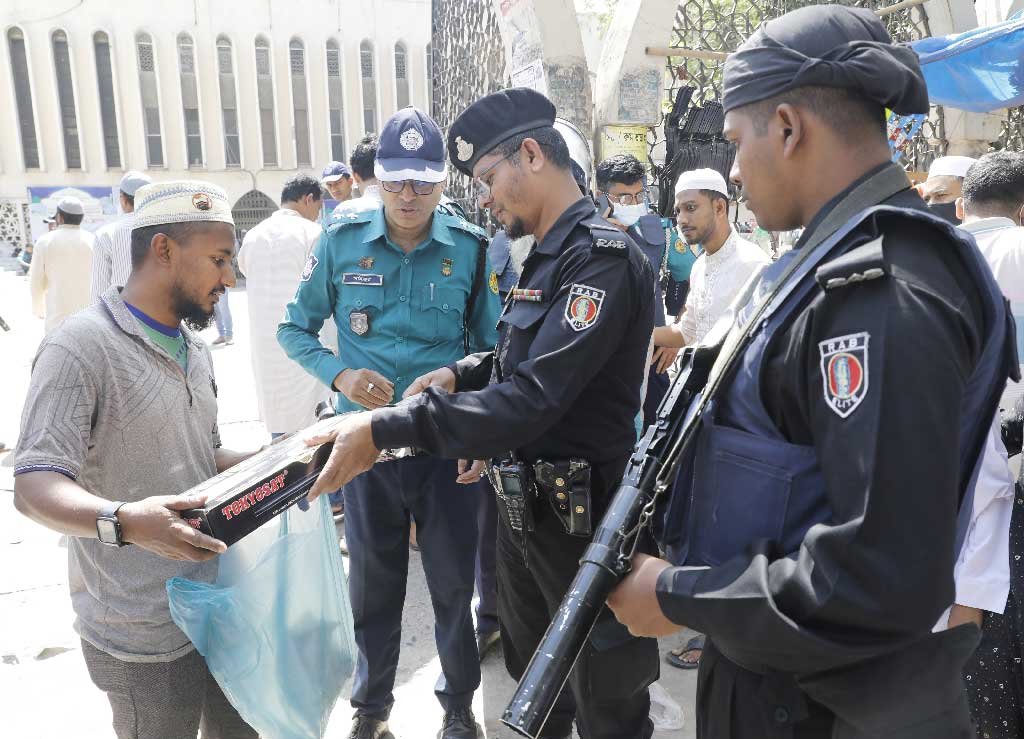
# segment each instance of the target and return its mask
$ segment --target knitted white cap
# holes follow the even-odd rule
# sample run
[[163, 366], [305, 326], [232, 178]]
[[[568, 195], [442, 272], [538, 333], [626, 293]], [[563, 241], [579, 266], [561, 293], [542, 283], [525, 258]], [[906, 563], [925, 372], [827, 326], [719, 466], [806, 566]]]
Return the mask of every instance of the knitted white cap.
[[676, 195], [685, 190], [709, 190], [717, 192], [728, 198], [729, 194], [728, 187], [724, 178], [718, 171], [708, 168], [685, 171], [678, 178], [675, 189]]
[[234, 225], [229, 201], [223, 189], [211, 183], [197, 180], [184, 180], [155, 183], [141, 187], [136, 191], [133, 230], [158, 225], [188, 222], [221, 222]]

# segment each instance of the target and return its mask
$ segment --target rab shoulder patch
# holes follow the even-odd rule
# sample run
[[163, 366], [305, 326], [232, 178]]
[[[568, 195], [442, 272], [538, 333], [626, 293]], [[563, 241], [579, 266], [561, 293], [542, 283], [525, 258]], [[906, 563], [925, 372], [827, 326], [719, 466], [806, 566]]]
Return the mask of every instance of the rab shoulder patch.
[[301, 275], [301, 281], [308, 281], [311, 277], [318, 263], [317, 257], [311, 253], [308, 258]]
[[625, 258], [628, 254], [628, 249], [627, 244], [624, 238], [608, 238], [601, 236], [595, 236], [592, 241], [592, 251], [596, 253], [608, 254]]
[[602, 304], [606, 294], [604, 290], [599, 289], [580, 284], [573, 284], [568, 295], [565, 311], [565, 317], [571, 328], [578, 332], [586, 329], [595, 324], [599, 316]]
[[824, 396], [827, 405], [839, 416], [844, 419], [851, 415], [860, 404], [866, 395], [869, 386], [868, 355], [869, 334], [865, 331], [828, 339], [819, 343], [820, 359]]

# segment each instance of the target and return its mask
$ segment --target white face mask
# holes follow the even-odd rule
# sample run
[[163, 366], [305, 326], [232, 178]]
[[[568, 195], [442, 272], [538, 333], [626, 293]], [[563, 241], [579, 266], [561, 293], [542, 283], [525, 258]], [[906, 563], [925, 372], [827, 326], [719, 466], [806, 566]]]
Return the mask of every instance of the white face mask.
[[646, 203], [641, 202], [633, 205], [615, 205], [611, 217], [628, 227], [634, 225], [640, 217], [648, 213], [648, 207]]

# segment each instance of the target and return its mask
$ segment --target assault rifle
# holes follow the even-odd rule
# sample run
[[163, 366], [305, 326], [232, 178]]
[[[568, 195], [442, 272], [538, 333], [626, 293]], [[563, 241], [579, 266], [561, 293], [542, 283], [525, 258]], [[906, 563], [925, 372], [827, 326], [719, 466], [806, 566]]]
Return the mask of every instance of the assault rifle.
[[637, 444], [626, 468], [623, 479], [580, 562], [580, 567], [559, 608], [519, 682], [515, 692], [501, 719], [504, 724], [519, 734], [537, 739], [611, 591], [628, 574], [637, 545], [651, 523], [659, 497], [672, 485], [679, 462], [695, 436], [698, 417], [692, 400], [704, 387], [721, 345], [712, 346], [688, 347], [683, 351], [681, 370], [659, 408], [656, 421]]

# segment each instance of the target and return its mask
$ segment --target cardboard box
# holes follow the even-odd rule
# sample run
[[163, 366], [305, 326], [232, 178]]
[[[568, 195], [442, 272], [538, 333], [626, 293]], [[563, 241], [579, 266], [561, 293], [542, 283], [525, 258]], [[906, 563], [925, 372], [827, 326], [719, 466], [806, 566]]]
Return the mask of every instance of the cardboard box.
[[203, 508], [184, 511], [181, 515], [193, 527], [222, 541], [229, 546], [274, 518], [306, 496], [328, 459], [333, 447], [330, 443], [314, 447], [306, 446], [304, 439], [333, 430], [345, 416], [336, 416], [322, 421], [262, 451], [187, 491], [191, 494], [205, 494], [209, 496]]

